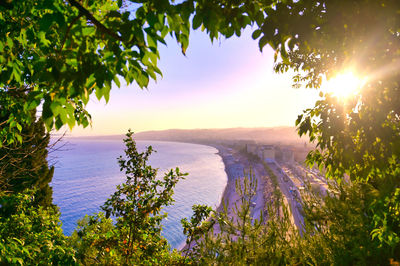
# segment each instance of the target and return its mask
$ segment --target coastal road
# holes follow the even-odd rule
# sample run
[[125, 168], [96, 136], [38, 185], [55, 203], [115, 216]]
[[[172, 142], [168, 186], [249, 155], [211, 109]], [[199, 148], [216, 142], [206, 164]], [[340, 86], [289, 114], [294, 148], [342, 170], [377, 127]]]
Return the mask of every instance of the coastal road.
[[281, 191], [287, 199], [290, 206], [291, 211], [294, 221], [295, 224], [299, 230], [300, 234], [302, 234], [304, 230], [304, 219], [302, 214], [301, 213], [301, 208], [300, 199], [299, 199], [293, 195], [290, 191], [290, 187], [294, 186], [294, 185], [289, 178], [287, 182], [286, 183], [284, 176], [284, 174], [282, 174], [282, 169], [278, 167], [275, 163], [267, 163], [267, 164], [277, 177], [277, 180]]
[[253, 166], [253, 169], [255, 177], [257, 181], [257, 188], [255, 197], [253, 199], [254, 207], [251, 214], [254, 219], [260, 219], [260, 215], [263, 215], [263, 212], [265, 207], [265, 203], [264, 194], [263, 192], [266, 185], [266, 182], [264, 177], [268, 175], [265, 169], [261, 164], [257, 163], [257, 164]]
[[[257, 181], [256, 195], [251, 200], [253, 208], [252, 207], [251, 216], [255, 219], [259, 219], [265, 209], [264, 188], [266, 185], [266, 180], [265, 178], [268, 174], [263, 164], [260, 163], [250, 162], [246, 156], [234, 150], [221, 145], [217, 147], [222, 158], [223, 158], [228, 176], [228, 182], [224, 197], [224, 201], [228, 201], [228, 215], [234, 218], [237, 217], [234, 211], [235, 202], [240, 206], [240, 198], [235, 189], [235, 182], [237, 178], [241, 178], [245, 175], [243, 171], [244, 169], [248, 177], [250, 169], [252, 169], [252, 173], [255, 177]], [[284, 177], [283, 170], [274, 163], [267, 163], [268, 165], [277, 177], [278, 184], [289, 205], [293, 220], [292, 220], [299, 230], [300, 234], [302, 234], [304, 230], [304, 219], [302, 215], [301, 199], [292, 194], [290, 190], [294, 185], [290, 179]]]
[[[235, 189], [235, 182], [237, 178], [241, 178], [245, 175], [249, 176], [250, 168], [257, 181], [256, 195], [251, 200], [252, 207], [251, 216], [255, 219], [259, 219], [265, 209], [264, 188], [266, 185], [266, 180], [265, 178], [268, 174], [264, 166], [260, 163], [250, 162], [246, 156], [234, 150], [222, 145], [218, 145], [217, 148], [225, 164], [227, 175], [228, 173], [228, 182], [224, 197], [224, 201], [228, 201], [228, 215], [232, 217], [236, 217], [234, 210], [235, 203], [240, 204], [240, 198]], [[278, 184], [289, 205], [293, 220], [301, 235], [304, 230], [304, 219], [302, 213], [301, 198], [294, 195], [298, 192], [291, 193], [291, 187], [295, 187], [290, 178], [285, 178], [283, 170], [274, 163], [267, 163], [268, 165], [277, 177]], [[244, 175], [243, 171], [244, 169], [246, 173]]]
[[252, 206], [251, 215], [254, 219], [260, 219], [262, 214], [265, 207], [264, 190], [264, 186], [266, 185], [266, 181], [264, 177], [268, 175], [264, 167], [259, 163], [251, 163], [246, 156], [241, 155], [240, 153], [236, 153], [235, 158], [243, 164], [246, 170], [246, 174], [249, 175], [251, 169], [252, 173], [257, 181], [256, 195], [252, 197], [251, 202]]

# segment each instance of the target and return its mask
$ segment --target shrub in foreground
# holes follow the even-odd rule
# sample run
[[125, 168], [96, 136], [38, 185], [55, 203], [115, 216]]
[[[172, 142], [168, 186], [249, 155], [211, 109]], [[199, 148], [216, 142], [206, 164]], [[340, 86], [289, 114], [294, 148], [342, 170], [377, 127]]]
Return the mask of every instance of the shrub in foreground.
[[23, 265], [49, 265], [53, 264], [60, 265], [75, 265], [74, 250], [67, 245], [67, 237], [63, 234], [60, 223], [58, 210], [54, 207], [45, 208], [41, 206], [38, 208], [34, 197], [35, 191], [28, 190], [23, 193], [13, 194], [0, 193], [0, 212], [5, 212], [10, 215], [0, 215], [0, 264]]

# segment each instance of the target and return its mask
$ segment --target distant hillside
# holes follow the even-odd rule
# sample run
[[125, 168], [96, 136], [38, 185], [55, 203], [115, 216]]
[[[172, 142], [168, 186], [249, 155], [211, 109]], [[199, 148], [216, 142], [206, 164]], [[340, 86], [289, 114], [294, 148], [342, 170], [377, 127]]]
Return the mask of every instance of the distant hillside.
[[273, 144], [294, 145], [303, 144], [308, 141], [306, 137], [300, 138], [297, 133], [294, 127], [278, 127], [276, 128], [240, 128], [218, 129], [196, 129], [190, 130], [174, 129], [158, 131], [148, 131], [135, 134], [135, 138], [139, 140], [160, 140], [169, 141], [192, 142], [204, 143], [217, 142], [237, 141], [240, 140], [266, 144]]
[[[217, 129], [193, 129], [189, 130], [181, 129], [175, 129], [156, 131], [148, 131], [136, 133], [134, 135], [134, 139], [139, 140], [150, 140], [168, 141], [194, 143], [209, 145], [218, 144], [225, 144], [234, 145], [238, 144], [240, 146], [250, 143], [261, 144], [271, 144], [280, 147], [291, 146], [289, 147], [295, 151], [295, 159], [300, 162], [303, 162], [308, 152], [315, 147], [313, 144], [308, 143], [308, 138], [303, 136], [302, 138], [299, 137], [294, 127], [277, 127], [273, 128], [239, 128]], [[104, 140], [117, 139], [122, 141], [125, 135], [109, 135], [105, 136], [97, 136], [75, 137], [73, 138]]]

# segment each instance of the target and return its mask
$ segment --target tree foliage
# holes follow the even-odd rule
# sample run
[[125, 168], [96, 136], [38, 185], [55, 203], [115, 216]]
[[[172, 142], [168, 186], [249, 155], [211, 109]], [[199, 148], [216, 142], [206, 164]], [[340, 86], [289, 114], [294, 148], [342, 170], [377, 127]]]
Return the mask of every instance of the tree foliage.
[[[380, 240], [383, 245], [399, 248], [400, 238], [399, 210], [400, 177], [399, 173], [400, 165], [399, 156], [400, 148], [399, 104], [400, 100], [399, 85], [400, 9], [400, 1], [393, 0], [371, 1], [322, 1], [302, 0], [280, 1], [216, 1], [214, 8], [228, 12], [234, 10], [249, 18], [256, 28], [253, 33], [253, 38], [258, 39], [260, 50], [268, 45], [275, 50], [275, 71], [285, 72], [292, 68], [296, 73], [293, 80], [296, 87], [303, 85], [310, 88], [320, 88], [323, 79], [330, 78], [349, 69], [365, 80], [359, 93], [345, 100], [339, 99], [330, 93], [321, 92], [321, 99], [311, 108], [298, 117], [297, 124], [300, 135], [307, 134], [317, 145], [317, 149], [309, 154], [308, 161], [310, 165], [317, 164], [326, 170], [327, 176], [339, 180], [347, 176], [353, 183], [364, 183], [370, 187], [370, 195], [375, 195], [368, 205], [374, 211], [369, 217], [372, 228], [372, 237]], [[216, 23], [215, 29], [227, 37], [231, 36], [222, 27], [223, 23]], [[232, 21], [230, 15], [218, 21]], [[260, 12], [250, 13], [253, 6]], [[211, 31], [203, 24], [213, 37]]]
[[[399, 145], [400, 141], [398, 104], [400, 99], [399, 88], [399, 72], [398, 68], [400, 40], [399, 25], [399, 1], [283, 1], [278, 3], [269, 11], [261, 30], [260, 45], [265, 41], [277, 50], [277, 59], [276, 70], [281, 72], [293, 69], [300, 73], [294, 77], [296, 83], [306, 83], [308, 87], [319, 88], [323, 77], [329, 78], [348, 69], [367, 79], [360, 92], [344, 100], [327, 93], [321, 93], [321, 100], [317, 101], [315, 107], [307, 110], [297, 120], [300, 135], [308, 133], [311, 141], [315, 141], [318, 148], [307, 157], [311, 165], [316, 163], [327, 171], [327, 176], [340, 180], [346, 175], [352, 182], [367, 184], [370, 188], [370, 195], [375, 195], [369, 206], [374, 211], [369, 217], [373, 228], [371, 232], [373, 238], [378, 238], [383, 245], [399, 248], [400, 236], [398, 200], [400, 179]], [[281, 18], [287, 18], [283, 24]]]
[[[43, 104], [42, 118], [48, 129], [53, 128], [60, 129], [64, 124], [72, 127], [76, 124], [86, 127], [90, 122], [90, 115], [84, 108], [93, 93], [99, 99], [103, 98], [108, 102], [112, 83], [120, 87], [121, 79], [128, 85], [135, 83], [141, 88], [146, 87], [151, 79], [156, 79], [161, 72], [157, 65], [160, 55], [158, 49], [159, 44], [165, 44], [166, 36], [171, 35], [181, 45], [183, 54], [188, 48], [190, 28], [206, 30], [212, 41], [222, 35], [228, 37], [235, 35], [240, 36], [242, 29], [256, 21], [258, 25], [262, 24], [265, 15], [263, 11], [272, 4], [261, 1], [228, 1], [188, 0], [176, 2], [167, 0], [119, 1], [102, 0], [98, 1], [59, 0], [55, 1], [43, 0], [32, 2], [14, 0], [0, 3], [0, 65], [1, 69], [0, 82], [0, 104], [6, 106], [13, 115], [1, 129], [1, 144], [10, 143], [20, 138], [19, 134], [23, 125], [32, 122], [28, 112]], [[27, 100], [16, 108], [15, 99], [9, 95], [11, 91], [22, 89], [28, 95]]]
[[[157, 170], [146, 163], [153, 150], [150, 145], [144, 152], [138, 152], [135, 141], [131, 138], [133, 133], [129, 132], [125, 141], [126, 148], [125, 153], [126, 157], [119, 157], [120, 169], [126, 173], [126, 180], [123, 184], [118, 185], [116, 190], [102, 207], [107, 215], [101, 213], [85, 218], [79, 222], [79, 226], [72, 236], [72, 242], [82, 263], [87, 264], [124, 264], [128, 265], [143, 264], [174, 264], [183, 259], [178, 254], [170, 253], [168, 242], [161, 235], [161, 222], [168, 214], [162, 212], [162, 207], [170, 205], [173, 201], [173, 189], [178, 181], [186, 175], [180, 172], [178, 168], [168, 171], [162, 179], [157, 174]], [[116, 220], [115, 226], [110, 218], [111, 214]]]
[[1, 69], [0, 80], [0, 101], [14, 114], [14, 99], [10, 97], [10, 92], [23, 88], [28, 97], [19, 110], [7, 123], [1, 126], [7, 130], [1, 134], [2, 143], [13, 141], [20, 131], [21, 126], [32, 121], [28, 112], [43, 103], [43, 119], [48, 129], [54, 127], [58, 129], [67, 123], [71, 128], [77, 123], [84, 126], [89, 125], [90, 117], [85, 108], [91, 94], [95, 94], [98, 99], [104, 98], [108, 102], [112, 82], [119, 86], [121, 77], [128, 85], [135, 82], [142, 88], [147, 86], [150, 79], [154, 79], [161, 73], [157, 66], [159, 56], [158, 43], [165, 43], [164, 38], [169, 33], [175, 37], [185, 51], [188, 44], [190, 3], [173, 4], [168, 1], [146, 1], [127, 7], [120, 1], [61, 1], [40, 0], [42, 1], [11, 1], [10, 5], [0, 5], [0, 65]]
[[0, 215], [0, 264], [9, 265], [30, 265], [28, 264], [50, 265], [54, 264], [59, 265], [75, 265], [74, 250], [67, 245], [67, 237], [63, 234], [60, 223], [58, 210], [54, 207], [45, 208], [41, 206], [39, 207], [35, 204], [34, 191], [28, 190], [22, 193], [8, 194], [0, 192], [0, 210], [7, 208], [12, 209], [11, 215]]
[[305, 262], [312, 264], [339, 265], [382, 265], [389, 264], [390, 260], [397, 256], [393, 249], [381, 244], [379, 239], [371, 239], [371, 231], [373, 227], [370, 221], [370, 217], [374, 214], [370, 207], [370, 201], [374, 199], [368, 186], [364, 184], [352, 184], [346, 183], [336, 184], [332, 182], [330, 186], [330, 192], [327, 196], [323, 198], [319, 195], [309, 192], [303, 208], [305, 215], [306, 232], [300, 240], [298, 249], [301, 253], [301, 257], [305, 258]]
[[[48, 206], [52, 205], [52, 189], [49, 185], [53, 175], [54, 167], [49, 167], [47, 162], [48, 148], [50, 138], [49, 134], [45, 132], [45, 127], [43, 122], [40, 118], [35, 121], [35, 110], [31, 110], [30, 115], [32, 123], [23, 128], [20, 134], [23, 143], [16, 142], [3, 146], [0, 150], [0, 191], [5, 191], [9, 193], [19, 193], [28, 188], [36, 190], [35, 199], [36, 204], [44, 206]], [[2, 112], [0, 118], [0, 122], [5, 122], [11, 113]], [[0, 106], [0, 113], [4, 108], [4, 106]]]
[[181, 219], [181, 223], [183, 228], [183, 232], [186, 237], [186, 245], [181, 249], [182, 253], [184, 253], [186, 258], [190, 254], [197, 253], [198, 246], [199, 242], [204, 235], [206, 235], [211, 228], [215, 223], [214, 219], [210, 219], [211, 214], [214, 212], [210, 206], [204, 205], [192, 205], [193, 214], [189, 220], [186, 218]]
[[[237, 193], [241, 196], [230, 215], [226, 208], [221, 212], [217, 213], [208, 220], [216, 222], [209, 225], [193, 227], [199, 234], [196, 238], [196, 245], [189, 253], [192, 260], [201, 265], [345, 265], [387, 265], [397, 258], [394, 250], [381, 245], [379, 239], [370, 240], [371, 225], [369, 218], [372, 212], [368, 205], [371, 198], [369, 188], [364, 184], [352, 184], [346, 183], [336, 184], [332, 182], [327, 196], [323, 198], [319, 193], [314, 193], [309, 185], [303, 195], [304, 225], [302, 236], [292, 221], [290, 208], [283, 203], [282, 198], [275, 198], [274, 202], [267, 203], [268, 215], [260, 220], [255, 219], [250, 215], [252, 198], [254, 195], [255, 183], [251, 176], [242, 178], [243, 182], [237, 183]], [[193, 218], [196, 219], [196, 212]]]

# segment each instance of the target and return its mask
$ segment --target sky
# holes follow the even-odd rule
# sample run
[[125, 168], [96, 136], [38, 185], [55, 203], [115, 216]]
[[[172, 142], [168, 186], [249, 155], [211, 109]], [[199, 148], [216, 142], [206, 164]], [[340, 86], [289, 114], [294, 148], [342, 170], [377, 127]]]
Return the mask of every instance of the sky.
[[191, 31], [189, 47], [185, 56], [181, 53], [181, 49], [172, 38], [167, 40], [167, 46], [161, 45], [159, 67], [163, 73], [163, 77], [159, 77], [157, 82], [150, 82], [148, 89], [142, 90], [135, 84], [118, 88], [114, 85], [107, 105], [104, 100], [98, 101], [94, 95], [86, 108], [92, 116], [92, 127], [75, 127], [72, 132], [73, 136], [125, 134], [129, 128], [136, 132], [152, 130], [177, 129], [216, 128], [294, 126], [297, 116], [305, 109], [313, 106], [318, 97], [317, 91], [310, 89], [298, 89], [292, 88], [292, 73], [276, 74], [273, 70], [273, 50], [267, 46], [261, 53], [258, 47], [258, 42], [251, 38], [252, 31], [248, 27], [239, 38], [221, 39], [212, 43], [205, 32], [197, 31]]

